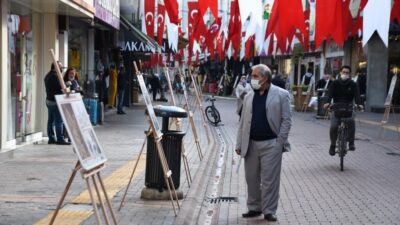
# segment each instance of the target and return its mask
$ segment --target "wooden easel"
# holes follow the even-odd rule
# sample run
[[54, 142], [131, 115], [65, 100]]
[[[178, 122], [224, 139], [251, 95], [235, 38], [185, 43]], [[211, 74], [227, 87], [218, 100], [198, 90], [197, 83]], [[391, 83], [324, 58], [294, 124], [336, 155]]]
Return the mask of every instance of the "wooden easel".
[[[190, 187], [190, 183], [192, 182], [192, 178], [190, 172], [190, 170], [188, 164], [187, 153], [184, 146], [185, 146], [183, 142], [182, 143], [182, 159], [184, 163], [184, 166], [187, 179], [189, 187]], [[167, 78], [167, 81], [170, 92], [173, 105], [174, 106], [176, 106], [176, 103], [171, 82], [169, 75], [169, 72], [167, 67], [165, 67], [164, 70], [165, 73]], [[170, 121], [173, 122], [175, 125], [177, 130], [181, 131], [182, 129], [181, 120], [178, 118], [174, 118]]]
[[189, 125], [191, 126], [192, 134], [193, 134], [197, 149], [200, 160], [204, 159], [203, 158], [202, 150], [200, 144], [199, 138], [197, 132], [193, 117], [193, 114], [191, 110], [188, 98], [187, 89], [184, 80], [185, 79], [183, 74], [180, 70], [179, 73], [180, 71], [182, 89], [183, 89], [186, 109], [188, 113], [189, 119]]
[[301, 110], [302, 112], [306, 112], [307, 111], [309, 102], [310, 102], [311, 96], [313, 94], [313, 90], [314, 84], [313, 82], [310, 82], [309, 86], [308, 86], [306, 98], [304, 99]]
[[191, 68], [189, 66], [189, 76], [190, 76], [193, 83], [194, 83], [195, 97], [196, 97], [195, 104], [193, 110], [193, 112], [194, 114], [197, 108], [198, 107], [200, 111], [201, 115], [201, 117], [200, 115], [203, 125], [204, 129], [206, 133], [208, 143], [210, 143], [209, 130], [208, 132], [207, 124], [205, 120], [205, 114], [204, 109], [202, 105], [202, 102], [200, 98], [195, 79], [192, 74], [191, 72]]
[[[175, 206], [174, 201], [176, 201], [177, 207], [179, 210], [180, 208], [178, 197], [176, 192], [174, 183], [172, 179], [172, 173], [168, 165], [161, 142], [162, 138], [162, 134], [159, 128], [157, 119], [152, 117], [155, 116], [154, 110], [151, 104], [151, 101], [149, 96], [144, 82], [143, 77], [136, 64], [136, 62], [133, 62], [139, 82], [143, 94], [147, 109], [148, 113], [147, 119], [150, 125], [150, 128], [146, 134], [145, 140], [147, 139], [147, 136], [152, 135], [154, 139], [156, 145], [157, 153], [159, 157], [164, 176], [165, 184], [167, 185], [168, 191], [172, 205], [174, 210], [175, 216], [177, 216], [177, 214]], [[142, 154], [146, 140], [144, 141], [138, 158], [137, 162], [136, 162], [127, 187], [123, 197], [120, 204], [119, 210], [121, 209], [131, 182], [132, 178], [137, 166], [141, 154]]]
[[[91, 169], [87, 170], [82, 167], [80, 161], [78, 160], [71, 174], [67, 184], [57, 205], [56, 209], [51, 218], [49, 225], [52, 225], [56, 219], [59, 211], [63, 203], [77, 172], [80, 171], [83, 179], [85, 180], [92, 204], [95, 213], [97, 225], [101, 225], [101, 222], [97, 206], [97, 202], [93, 194], [91, 183], [92, 182], [96, 191], [97, 197], [101, 205], [102, 212], [106, 223], [108, 225], [110, 224], [110, 220], [98, 187], [97, 179], [99, 183], [107, 204], [110, 213], [112, 217], [113, 223], [116, 225], [118, 224], [114, 213], [112, 209], [111, 203], [109, 198], [105, 187], [100, 174], [101, 171], [105, 166], [104, 162], [98, 165]], [[69, 97], [69, 91], [66, 87], [62, 77], [60, 69], [54, 53], [53, 49], [50, 49], [54, 64], [61, 87], [66, 96]]]
[[101, 190], [104, 196], [112, 218], [113, 224], [117, 225], [118, 224], [114, 213], [112, 209], [112, 206], [105, 187], [100, 174], [101, 170], [105, 167], [104, 163], [90, 170], [84, 170], [81, 166], [79, 160], [76, 164], [74, 169], [69, 179], [51, 219], [49, 225], [53, 224], [68, 192], [77, 172], [80, 171], [83, 179], [84, 179], [87, 186], [90, 197], [95, 214], [97, 223], [98, 225], [102, 225], [100, 218], [97, 206], [97, 202], [94, 197], [92, 189], [91, 182], [92, 181], [99, 201], [101, 205], [102, 212], [106, 223], [108, 225], [110, 224], [110, 220], [102, 198], [98, 186], [96, 179], [96, 175], [101, 188]]
[[[398, 76], [398, 72], [397, 68], [394, 69], [394, 74], [391, 81], [387, 96], [384, 106], [385, 106], [385, 109], [381, 123], [382, 128], [381, 135], [379, 136], [383, 137], [385, 133], [385, 129], [384, 127], [389, 121], [390, 113], [395, 114], [395, 110], [393, 105], [392, 103], [392, 99], [394, 91]], [[400, 136], [400, 130], [399, 125], [396, 125], [396, 129]]]

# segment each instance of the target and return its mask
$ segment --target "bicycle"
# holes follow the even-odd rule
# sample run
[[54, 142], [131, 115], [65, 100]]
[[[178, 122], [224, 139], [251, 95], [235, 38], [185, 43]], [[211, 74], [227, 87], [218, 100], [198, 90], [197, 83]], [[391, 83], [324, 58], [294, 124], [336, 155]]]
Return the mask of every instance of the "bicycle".
[[211, 105], [207, 106], [205, 109], [205, 113], [208, 120], [208, 121], [216, 126], [217, 126], [220, 121], [221, 123], [220, 115], [219, 111], [217, 109], [214, 104], [214, 102], [217, 100], [213, 97], [215, 96], [212, 96], [208, 98], [207, 97], [206, 101], [211, 101]]
[[352, 115], [354, 110], [353, 104], [343, 103], [336, 103], [332, 105], [331, 105], [329, 109], [334, 111], [334, 115], [340, 122], [340, 124], [338, 128], [338, 134], [336, 142], [336, 152], [338, 155], [340, 159], [340, 170], [343, 171], [344, 169], [344, 158], [348, 151], [347, 146], [349, 123], [352, 119]]

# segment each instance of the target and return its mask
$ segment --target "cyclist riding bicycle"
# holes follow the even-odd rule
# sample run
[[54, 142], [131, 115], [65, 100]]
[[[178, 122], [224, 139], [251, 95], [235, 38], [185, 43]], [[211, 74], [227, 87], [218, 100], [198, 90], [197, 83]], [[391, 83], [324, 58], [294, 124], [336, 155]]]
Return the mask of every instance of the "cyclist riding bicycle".
[[[336, 80], [335, 80], [329, 88], [327, 100], [327, 103], [324, 104], [324, 108], [327, 109], [330, 105], [333, 98], [333, 103], [338, 105], [341, 104], [353, 105], [354, 101], [358, 109], [362, 109], [363, 107], [361, 101], [359, 92], [357, 84], [350, 78], [351, 69], [348, 65], [341, 66], [340, 77]], [[334, 111], [331, 117], [330, 132], [330, 137], [331, 145], [330, 143], [329, 153], [331, 156], [335, 155], [336, 144], [336, 140], [338, 135], [338, 127], [340, 124], [340, 120], [338, 115], [334, 115], [338, 112]], [[354, 115], [352, 115], [348, 122], [348, 127], [349, 131], [347, 140], [349, 144], [349, 150], [354, 152], [355, 148], [354, 142], [355, 138], [355, 128]]]

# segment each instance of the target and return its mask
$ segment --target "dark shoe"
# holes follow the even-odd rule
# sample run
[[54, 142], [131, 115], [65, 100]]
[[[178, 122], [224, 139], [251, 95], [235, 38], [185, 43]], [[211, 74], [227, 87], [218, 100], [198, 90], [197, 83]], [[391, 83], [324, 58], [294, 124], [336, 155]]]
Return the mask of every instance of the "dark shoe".
[[268, 221], [277, 221], [277, 216], [273, 214], [266, 214], [265, 216], [264, 214], [264, 219]]
[[58, 141], [57, 140], [56, 145], [71, 145], [71, 143], [64, 141]]
[[50, 140], [49, 139], [48, 144], [56, 144], [56, 141], [52, 140]]
[[333, 156], [335, 155], [336, 147], [335, 145], [331, 145], [329, 149], [329, 153], [332, 157]]
[[117, 111], [117, 114], [122, 115], [123, 114], [127, 114], [123, 111], [119, 111], [118, 113]]
[[347, 150], [351, 151], [355, 151], [356, 148], [355, 147], [354, 143], [349, 143], [349, 149]]
[[262, 212], [260, 211], [256, 211], [250, 210], [246, 213], [242, 214], [242, 217], [246, 218], [255, 217], [256, 217], [262, 214]]

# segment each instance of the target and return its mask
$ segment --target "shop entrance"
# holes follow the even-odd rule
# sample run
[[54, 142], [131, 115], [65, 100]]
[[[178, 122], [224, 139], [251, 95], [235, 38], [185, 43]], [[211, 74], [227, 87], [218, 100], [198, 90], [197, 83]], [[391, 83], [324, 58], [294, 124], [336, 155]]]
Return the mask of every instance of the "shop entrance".
[[8, 140], [14, 140], [18, 143], [26, 141], [26, 137], [34, 132], [34, 127], [33, 102], [34, 70], [33, 37], [33, 33], [31, 29], [31, 18], [28, 16], [21, 16], [11, 14], [13, 15], [9, 15], [9, 25], [8, 29], [9, 35], [9, 57], [10, 85], [9, 112]]

